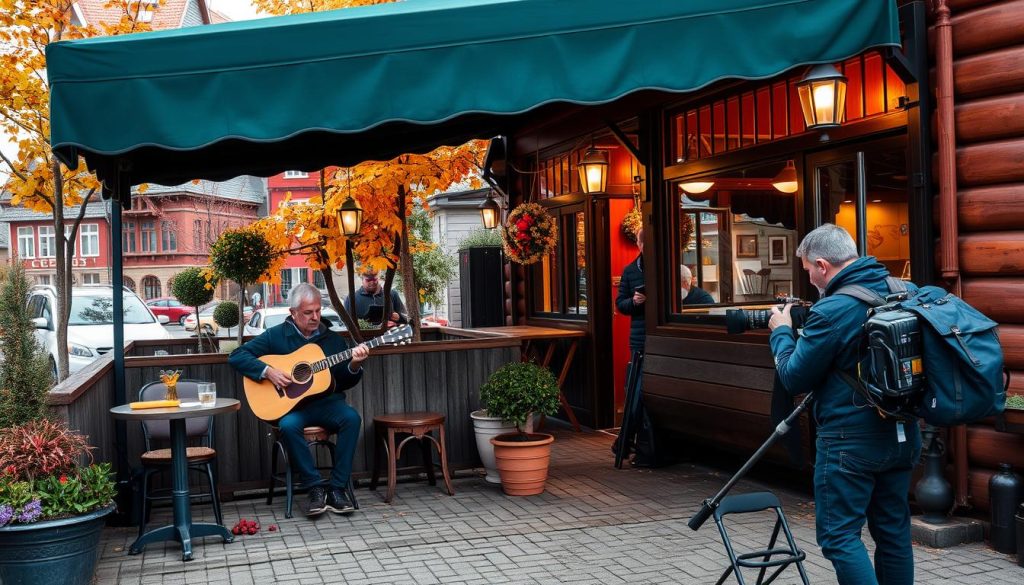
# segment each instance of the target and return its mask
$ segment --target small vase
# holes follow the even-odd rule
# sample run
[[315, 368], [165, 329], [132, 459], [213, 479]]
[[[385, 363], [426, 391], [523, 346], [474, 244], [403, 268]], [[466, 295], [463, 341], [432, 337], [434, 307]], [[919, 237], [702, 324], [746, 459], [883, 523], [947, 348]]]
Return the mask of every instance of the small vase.
[[178, 397], [176, 389], [176, 384], [166, 384], [167, 392], [166, 390], [165, 400], [178, 400]]

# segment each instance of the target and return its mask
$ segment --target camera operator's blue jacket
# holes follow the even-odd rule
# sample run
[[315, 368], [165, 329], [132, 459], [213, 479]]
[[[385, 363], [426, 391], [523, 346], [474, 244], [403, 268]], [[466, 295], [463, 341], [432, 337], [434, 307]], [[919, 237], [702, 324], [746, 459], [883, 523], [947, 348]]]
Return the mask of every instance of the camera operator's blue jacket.
[[[810, 308], [798, 342], [794, 337], [792, 328], [786, 326], [778, 327], [771, 333], [770, 342], [780, 380], [790, 394], [794, 396], [814, 391], [814, 413], [820, 437], [891, 433], [895, 421], [882, 419], [875, 409], [865, 404], [865, 400], [839, 375], [839, 370], [845, 371], [856, 379], [856, 367], [862, 335], [862, 327], [867, 318], [867, 303], [846, 295], [834, 293], [842, 287], [853, 284], [864, 286], [884, 296], [890, 294], [886, 281], [889, 271], [872, 256], [858, 259], [839, 272], [827, 285], [823, 297]], [[916, 291], [916, 286], [907, 282], [908, 291]]]

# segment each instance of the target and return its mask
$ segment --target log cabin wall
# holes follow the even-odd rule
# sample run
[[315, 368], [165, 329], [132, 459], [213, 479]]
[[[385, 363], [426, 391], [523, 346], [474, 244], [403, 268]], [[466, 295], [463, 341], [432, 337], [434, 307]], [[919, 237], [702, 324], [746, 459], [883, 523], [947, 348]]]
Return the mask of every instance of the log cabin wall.
[[[952, 27], [957, 204], [960, 278], [962, 298], [999, 323], [1006, 366], [1011, 370], [1011, 393], [1024, 394], [1024, 0], [948, 0]], [[978, 510], [988, 510], [988, 481], [997, 465], [1004, 461], [1024, 470], [1024, 436], [997, 432], [990, 423], [969, 426], [967, 434], [970, 503]]]

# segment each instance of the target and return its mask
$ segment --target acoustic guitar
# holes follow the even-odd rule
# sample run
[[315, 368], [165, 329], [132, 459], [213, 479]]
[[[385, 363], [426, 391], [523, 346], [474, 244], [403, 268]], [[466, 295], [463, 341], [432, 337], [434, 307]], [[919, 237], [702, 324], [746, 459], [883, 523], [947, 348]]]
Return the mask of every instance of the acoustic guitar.
[[[248, 402], [255, 416], [265, 421], [274, 421], [288, 413], [302, 400], [322, 393], [331, 388], [332, 380], [329, 368], [350, 359], [352, 355], [352, 348], [330, 356], [325, 356], [322, 348], [314, 343], [309, 343], [287, 355], [263, 355], [259, 359], [272, 367], [289, 374], [293, 382], [284, 388], [277, 387], [267, 379], [257, 381], [243, 376], [244, 390]], [[384, 334], [365, 343], [369, 348], [390, 344], [400, 345], [412, 337], [412, 328], [409, 324], [391, 328]]]

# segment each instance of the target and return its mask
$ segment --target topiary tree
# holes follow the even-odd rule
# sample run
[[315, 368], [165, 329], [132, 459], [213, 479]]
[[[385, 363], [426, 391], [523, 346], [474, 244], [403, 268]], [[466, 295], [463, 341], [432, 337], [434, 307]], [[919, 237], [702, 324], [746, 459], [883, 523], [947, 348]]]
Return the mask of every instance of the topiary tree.
[[[212, 270], [210, 276], [217, 276], [234, 280], [239, 286], [240, 299], [237, 308], [239, 323], [243, 318], [242, 313], [246, 296], [245, 289], [246, 285], [270, 280], [269, 270], [276, 255], [273, 247], [262, 233], [247, 227], [223, 232], [211, 247], [210, 256]], [[240, 327], [237, 336], [238, 345], [242, 345], [242, 332]]]
[[550, 370], [530, 362], [517, 362], [507, 364], [496, 370], [480, 388], [481, 401], [486, 409], [488, 416], [498, 417], [506, 421], [515, 422], [522, 439], [526, 441], [525, 425], [531, 413], [554, 415], [560, 406], [558, 383]]
[[[214, 293], [214, 288], [217, 282], [216, 277], [212, 277], [212, 286], [208, 286], [208, 281], [201, 268], [196, 267], [188, 268], [174, 276], [171, 292], [178, 301], [185, 305], [194, 307], [196, 316], [198, 321], [199, 307], [211, 301]], [[199, 351], [203, 351], [202, 343], [203, 335], [202, 328], [197, 325], [197, 335]]]
[[56, 363], [51, 366], [49, 356], [39, 345], [35, 337], [35, 327], [31, 320], [26, 304], [29, 286], [22, 263], [15, 257], [2, 271], [2, 282], [0, 286], [0, 347], [3, 357], [0, 367], [0, 429], [19, 426], [29, 422], [43, 419], [47, 417], [46, 396], [57, 377]]
[[229, 329], [229, 335], [231, 328], [240, 324], [239, 313], [239, 308], [238, 304], [231, 301], [225, 301], [216, 306], [213, 315], [214, 322], [220, 327]]

